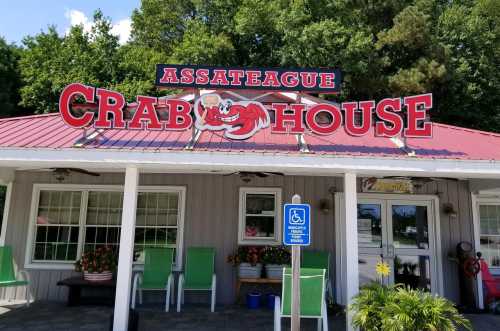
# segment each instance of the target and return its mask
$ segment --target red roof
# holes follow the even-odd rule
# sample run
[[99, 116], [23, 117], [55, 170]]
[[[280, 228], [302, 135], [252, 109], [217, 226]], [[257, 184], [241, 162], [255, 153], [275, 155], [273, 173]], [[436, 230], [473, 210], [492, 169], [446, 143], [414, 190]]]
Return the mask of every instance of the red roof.
[[363, 137], [353, 137], [340, 130], [330, 135], [320, 136], [307, 133], [303, 136], [306, 146], [299, 144], [296, 134], [271, 134], [270, 128], [263, 129], [247, 140], [237, 141], [224, 138], [221, 132], [203, 131], [193, 143], [193, 134], [192, 130], [182, 131], [153, 131], [109, 129], [98, 132], [93, 129], [86, 130], [85, 135], [91, 139], [83, 140], [85, 130], [72, 128], [65, 124], [59, 114], [52, 114], [0, 119], [0, 148], [53, 149], [61, 150], [77, 148], [84, 149], [143, 151], [152, 152], [173, 150], [189, 152], [194, 151], [233, 152], [313, 154], [324, 155], [414, 158], [454, 159], [467, 160], [493, 160], [500, 161], [500, 134], [491, 133], [451, 126], [433, 122], [433, 138], [406, 138], [406, 146], [401, 147], [401, 142], [390, 138], [376, 137], [371, 133]]

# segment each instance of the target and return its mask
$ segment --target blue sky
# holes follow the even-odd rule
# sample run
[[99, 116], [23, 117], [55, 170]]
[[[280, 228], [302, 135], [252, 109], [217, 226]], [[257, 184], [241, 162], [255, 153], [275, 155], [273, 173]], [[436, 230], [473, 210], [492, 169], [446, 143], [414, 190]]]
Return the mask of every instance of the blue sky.
[[114, 26], [113, 32], [120, 36], [121, 42], [126, 41], [130, 28], [130, 16], [134, 8], [140, 7], [140, 0], [43, 0], [0, 0], [0, 11], [1, 15], [0, 24], [0, 36], [4, 37], [8, 42], [14, 42], [19, 44], [24, 36], [29, 35], [33, 35], [43, 30], [47, 30], [47, 27], [52, 24], [57, 26], [58, 31], [62, 34], [69, 28], [71, 24], [82, 24], [88, 29], [91, 27], [90, 22], [95, 9], [100, 8], [106, 16], [110, 17]]

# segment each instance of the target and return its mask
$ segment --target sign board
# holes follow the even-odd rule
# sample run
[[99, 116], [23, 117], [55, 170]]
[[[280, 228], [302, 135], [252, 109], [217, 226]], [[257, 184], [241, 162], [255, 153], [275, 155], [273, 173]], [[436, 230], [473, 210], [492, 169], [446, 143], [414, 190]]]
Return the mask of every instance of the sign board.
[[341, 73], [339, 69], [319, 68], [265, 68], [221, 67], [194, 65], [157, 64], [156, 69], [156, 77], [155, 86], [173, 88], [222, 89], [244, 89], [276, 91], [293, 91], [323, 93], [340, 93]]
[[411, 180], [403, 179], [383, 179], [371, 177], [372, 178], [362, 178], [362, 192], [381, 193], [394, 193], [409, 194], [413, 193], [413, 184]]
[[[80, 128], [92, 126], [97, 129], [124, 129], [158, 131], [177, 131], [190, 130], [194, 127], [202, 131], [215, 131], [222, 132], [225, 138], [239, 140], [247, 139], [268, 126], [272, 134], [301, 134], [330, 135], [341, 129], [354, 138], [370, 134], [383, 137], [401, 136], [406, 137], [432, 137], [432, 125], [427, 119], [427, 111], [432, 108], [432, 94], [426, 94], [397, 98], [384, 99], [377, 103], [373, 101], [347, 102], [340, 104], [325, 101], [324, 103], [278, 103], [266, 104], [252, 100], [235, 100], [224, 98], [218, 93], [206, 93], [191, 102], [181, 98], [161, 98], [146, 96], [137, 96], [136, 102], [128, 104], [121, 93], [105, 89], [74, 83], [67, 86], [60, 95], [59, 108], [63, 121], [71, 127]], [[397, 114], [406, 108], [405, 117]], [[330, 119], [324, 123], [321, 117]], [[271, 111], [275, 116], [270, 116]]]
[[284, 245], [291, 245], [306, 246], [310, 245], [310, 204], [285, 204], [284, 207], [283, 241]]

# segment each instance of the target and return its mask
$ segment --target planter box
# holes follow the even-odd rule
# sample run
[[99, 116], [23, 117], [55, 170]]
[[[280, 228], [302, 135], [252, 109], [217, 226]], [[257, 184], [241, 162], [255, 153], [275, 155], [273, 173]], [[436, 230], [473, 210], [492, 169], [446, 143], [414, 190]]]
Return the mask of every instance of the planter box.
[[260, 278], [262, 273], [262, 264], [258, 264], [254, 266], [253, 266], [249, 263], [241, 263], [238, 268], [238, 277], [241, 278]]
[[84, 279], [89, 281], [93, 281], [97, 282], [102, 281], [108, 281], [112, 279], [113, 277], [113, 273], [109, 271], [104, 272], [100, 273], [90, 273], [85, 271], [83, 274]]
[[283, 269], [285, 267], [284, 265], [268, 264], [266, 266], [265, 264], [266, 276], [267, 278], [272, 279], [282, 279]]

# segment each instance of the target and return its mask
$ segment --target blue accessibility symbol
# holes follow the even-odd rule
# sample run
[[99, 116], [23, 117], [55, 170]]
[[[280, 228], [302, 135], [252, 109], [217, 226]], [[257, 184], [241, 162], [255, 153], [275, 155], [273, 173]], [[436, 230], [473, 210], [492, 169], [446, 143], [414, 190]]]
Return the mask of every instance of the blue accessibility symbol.
[[306, 204], [284, 204], [283, 235], [283, 243], [286, 245], [295, 245], [306, 246], [310, 245], [310, 205]]

